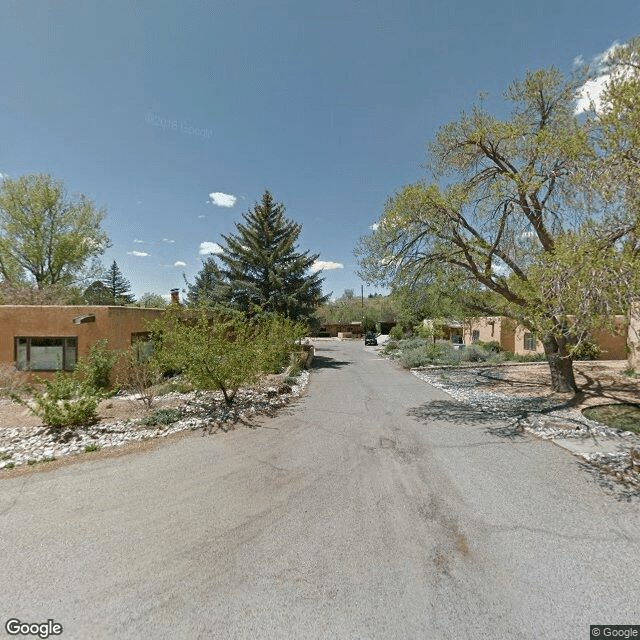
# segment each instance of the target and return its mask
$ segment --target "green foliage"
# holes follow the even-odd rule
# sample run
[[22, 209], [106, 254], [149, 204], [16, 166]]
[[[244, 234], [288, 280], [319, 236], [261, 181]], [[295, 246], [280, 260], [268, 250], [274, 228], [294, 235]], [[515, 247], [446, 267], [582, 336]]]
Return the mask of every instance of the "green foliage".
[[144, 425], [151, 426], [160, 424], [165, 425], [169, 425], [175, 423], [183, 417], [183, 411], [178, 408], [162, 408], [154, 411], [152, 415], [145, 418], [141, 421]]
[[395, 358], [406, 368], [412, 368], [431, 365], [437, 365], [454, 366], [466, 363], [480, 363], [497, 364], [508, 361], [523, 362], [533, 362], [546, 360], [544, 354], [527, 355], [521, 356], [505, 351], [495, 351], [495, 343], [485, 343], [491, 346], [487, 348], [477, 343], [463, 349], [455, 349], [449, 341], [433, 341], [427, 338], [412, 337], [393, 344], [389, 343], [386, 348], [382, 351], [383, 355], [391, 355]]
[[571, 354], [574, 360], [585, 361], [601, 359], [601, 351], [598, 345], [592, 340], [584, 339], [571, 349]]
[[88, 305], [109, 305], [114, 303], [110, 292], [104, 283], [99, 280], [96, 280], [85, 289], [83, 295], [84, 303]]
[[498, 353], [502, 352], [502, 347], [498, 341], [479, 341], [474, 344], [488, 352], [494, 353]]
[[583, 413], [587, 418], [615, 428], [636, 433], [640, 433], [640, 405], [636, 404], [624, 403], [622, 404], [611, 404], [589, 407], [583, 410]]
[[103, 253], [108, 244], [108, 237], [100, 227], [106, 211], [96, 209], [91, 201], [82, 195], [69, 200], [62, 183], [45, 174], [25, 175], [15, 180], [5, 177], [0, 184], [0, 274], [7, 280], [17, 282], [32, 280], [41, 288], [61, 282], [69, 283], [86, 276], [85, 264]]
[[275, 313], [291, 319], [307, 321], [314, 315], [316, 307], [328, 298], [322, 295], [322, 279], [319, 272], [309, 273], [320, 254], [299, 253], [295, 245], [302, 229], [301, 225], [284, 217], [284, 205], [275, 203], [269, 191], [265, 191], [260, 204], [256, 203], [251, 211], [243, 215], [244, 223], [236, 223], [236, 234], [223, 235], [222, 252], [207, 259], [194, 284], [188, 285], [188, 301], [193, 306], [222, 304], [251, 317], [265, 313]]
[[145, 292], [135, 304], [135, 306], [146, 308], [165, 308], [168, 304], [166, 300], [162, 296], [162, 295], [151, 292]]
[[86, 445], [84, 450], [85, 452], [86, 453], [99, 451], [101, 449], [100, 445], [99, 445], [95, 443], [87, 445]]
[[[530, 72], [511, 84], [504, 97], [512, 106], [511, 115], [502, 121], [486, 111], [482, 103], [440, 129], [429, 149], [431, 180], [407, 185], [388, 201], [374, 233], [362, 240], [356, 251], [365, 280], [386, 282], [395, 288], [404, 287], [409, 291], [422, 282], [451, 299], [456, 297], [469, 314], [504, 316], [514, 319], [543, 340], [549, 361], [555, 391], [576, 391], [570, 352], [572, 336], [567, 334], [568, 319], [578, 305], [579, 316], [572, 321], [576, 336], [586, 331], [597, 318], [594, 309], [608, 306], [598, 275], [603, 263], [594, 258], [594, 248], [609, 250], [607, 283], [615, 281], [616, 233], [602, 233], [602, 227], [588, 223], [588, 208], [576, 205], [580, 184], [572, 179], [594, 155], [589, 125], [575, 116], [575, 96], [585, 76], [564, 77], [554, 68]], [[586, 266], [583, 270], [569, 248], [577, 246], [572, 232], [580, 233], [580, 242], [588, 245]], [[574, 295], [585, 275], [593, 285], [588, 296]], [[635, 269], [625, 268], [626, 283]]]
[[404, 332], [400, 326], [396, 325], [390, 329], [389, 335], [392, 340], [400, 340], [404, 338]]
[[377, 294], [371, 294], [363, 300], [359, 297], [347, 297], [343, 295], [339, 298], [325, 303], [316, 311], [320, 324], [327, 323], [339, 323], [362, 322], [372, 327], [372, 332], [376, 327], [378, 323], [393, 321], [395, 317], [395, 310], [390, 297]]
[[163, 318], [153, 324], [153, 335], [157, 346], [154, 358], [163, 370], [180, 370], [187, 380], [198, 389], [220, 389], [228, 406], [232, 404], [238, 389], [245, 384], [252, 384], [263, 372], [278, 372], [289, 362], [289, 354], [297, 349], [295, 342], [304, 332], [304, 326], [272, 314], [263, 316], [252, 321], [246, 319], [241, 313], [220, 309], [214, 312], [202, 308], [191, 312], [176, 310], [168, 311]]
[[122, 274], [115, 260], [103, 275], [102, 281], [108, 292], [110, 304], [123, 306], [126, 304], [130, 304], [134, 301], [134, 297], [130, 292], [131, 286], [130, 282]]
[[82, 380], [84, 384], [96, 390], [105, 390], [110, 388], [111, 375], [113, 368], [120, 356], [121, 355], [113, 351], [108, 348], [108, 340], [104, 339], [100, 339], [90, 346], [89, 355], [78, 360], [74, 373], [75, 377]]
[[43, 390], [33, 390], [31, 402], [27, 402], [17, 395], [12, 396], [15, 401], [28, 407], [31, 412], [42, 420], [44, 424], [53, 427], [66, 427], [94, 423], [97, 419], [97, 407], [103, 396], [92, 387], [80, 381], [75, 377], [56, 371], [53, 380], [37, 380], [43, 385]]

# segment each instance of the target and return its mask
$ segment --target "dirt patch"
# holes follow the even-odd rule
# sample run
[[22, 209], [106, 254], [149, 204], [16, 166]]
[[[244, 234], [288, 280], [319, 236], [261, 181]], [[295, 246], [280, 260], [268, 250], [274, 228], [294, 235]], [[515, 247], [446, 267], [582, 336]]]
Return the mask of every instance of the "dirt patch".
[[627, 361], [582, 361], [574, 363], [574, 371], [577, 385], [581, 388], [577, 395], [554, 393], [551, 389], [551, 377], [547, 362], [520, 364], [510, 364], [484, 368], [479, 371], [478, 377], [479, 381], [478, 388], [489, 391], [520, 396], [543, 397], [568, 403], [578, 409], [599, 404], [634, 402], [640, 402], [640, 379], [627, 376], [621, 373], [628, 366]]

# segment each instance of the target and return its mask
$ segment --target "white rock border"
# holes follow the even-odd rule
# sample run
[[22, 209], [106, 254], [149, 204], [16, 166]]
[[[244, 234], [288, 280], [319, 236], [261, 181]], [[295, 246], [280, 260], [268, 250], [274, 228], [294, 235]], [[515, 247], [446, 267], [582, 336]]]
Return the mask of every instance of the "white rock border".
[[240, 388], [231, 407], [225, 407], [221, 392], [204, 392], [204, 397], [210, 401], [205, 405], [198, 406], [203, 396], [197, 392], [168, 394], [179, 398], [185, 415], [178, 421], [169, 425], [143, 426], [140, 420], [130, 421], [101, 422], [97, 424], [57, 430], [42, 425], [25, 428], [0, 428], [0, 442], [7, 443], [0, 446], [0, 468], [15, 468], [28, 464], [39, 463], [85, 452], [87, 447], [98, 447], [102, 449], [121, 446], [128, 443], [164, 437], [187, 430], [207, 429], [211, 431], [230, 429], [237, 422], [249, 422], [253, 417], [271, 412], [287, 404], [294, 398], [300, 395], [309, 382], [310, 372], [304, 368], [297, 378], [297, 382], [281, 394], [275, 386], [262, 389]]

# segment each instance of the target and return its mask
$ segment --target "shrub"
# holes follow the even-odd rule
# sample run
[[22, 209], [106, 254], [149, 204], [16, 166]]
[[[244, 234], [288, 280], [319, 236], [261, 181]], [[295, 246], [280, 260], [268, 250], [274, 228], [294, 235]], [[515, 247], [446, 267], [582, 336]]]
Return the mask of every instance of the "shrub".
[[28, 385], [28, 374], [25, 372], [17, 370], [13, 364], [5, 363], [0, 363], [0, 394], [5, 394], [10, 395], [21, 392], [27, 389]]
[[226, 405], [231, 405], [240, 386], [253, 383], [262, 373], [279, 373], [290, 361], [290, 354], [299, 349], [296, 342], [304, 333], [307, 328], [302, 325], [272, 314], [265, 316], [253, 321], [246, 319], [242, 314], [226, 309], [213, 312], [201, 308], [193, 316], [185, 318], [178, 313], [168, 314], [160, 321], [155, 323], [153, 328], [157, 341], [156, 359], [164, 369], [181, 370], [186, 378], [198, 389], [218, 389], [222, 391]]
[[148, 426], [151, 426], [159, 424], [168, 425], [175, 423], [182, 418], [183, 414], [182, 410], [178, 408], [165, 408], [161, 409], [158, 409], [151, 415], [142, 420], [142, 423]]
[[498, 353], [502, 352], [502, 347], [498, 341], [479, 341], [473, 344], [476, 346], [486, 351], [494, 353]]
[[75, 369], [75, 376], [80, 379], [86, 384], [97, 390], [105, 390], [109, 388], [111, 375], [114, 366], [119, 357], [118, 353], [108, 349], [108, 341], [105, 339], [101, 339], [91, 345], [88, 356], [84, 358], [80, 358]]
[[404, 337], [404, 332], [400, 326], [396, 325], [390, 329], [389, 335], [390, 339], [395, 340], [402, 340]]
[[153, 357], [149, 359], [139, 360], [136, 348], [131, 348], [125, 355], [118, 372], [117, 378], [117, 384], [122, 388], [132, 393], [149, 409], [150, 409], [158, 392], [157, 385], [161, 382], [163, 378], [161, 365]]
[[37, 380], [44, 388], [34, 392], [30, 403], [25, 401], [17, 395], [12, 396], [14, 400], [24, 405], [45, 424], [52, 427], [63, 427], [94, 423], [97, 419], [97, 407], [103, 395], [90, 386], [79, 381], [72, 376], [67, 376], [59, 371], [55, 373], [53, 380]]
[[601, 356], [601, 351], [598, 345], [590, 339], [583, 339], [582, 341], [571, 349], [571, 354], [574, 360], [579, 360], [583, 361], [588, 360], [598, 360]]

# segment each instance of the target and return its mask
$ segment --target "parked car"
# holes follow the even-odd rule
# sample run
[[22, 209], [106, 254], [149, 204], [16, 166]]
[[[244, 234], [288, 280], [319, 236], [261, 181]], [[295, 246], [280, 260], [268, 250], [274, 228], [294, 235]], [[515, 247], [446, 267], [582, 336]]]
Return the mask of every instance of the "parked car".
[[377, 343], [377, 338], [375, 334], [371, 332], [367, 332], [365, 335], [365, 346], [377, 346], [378, 342]]

